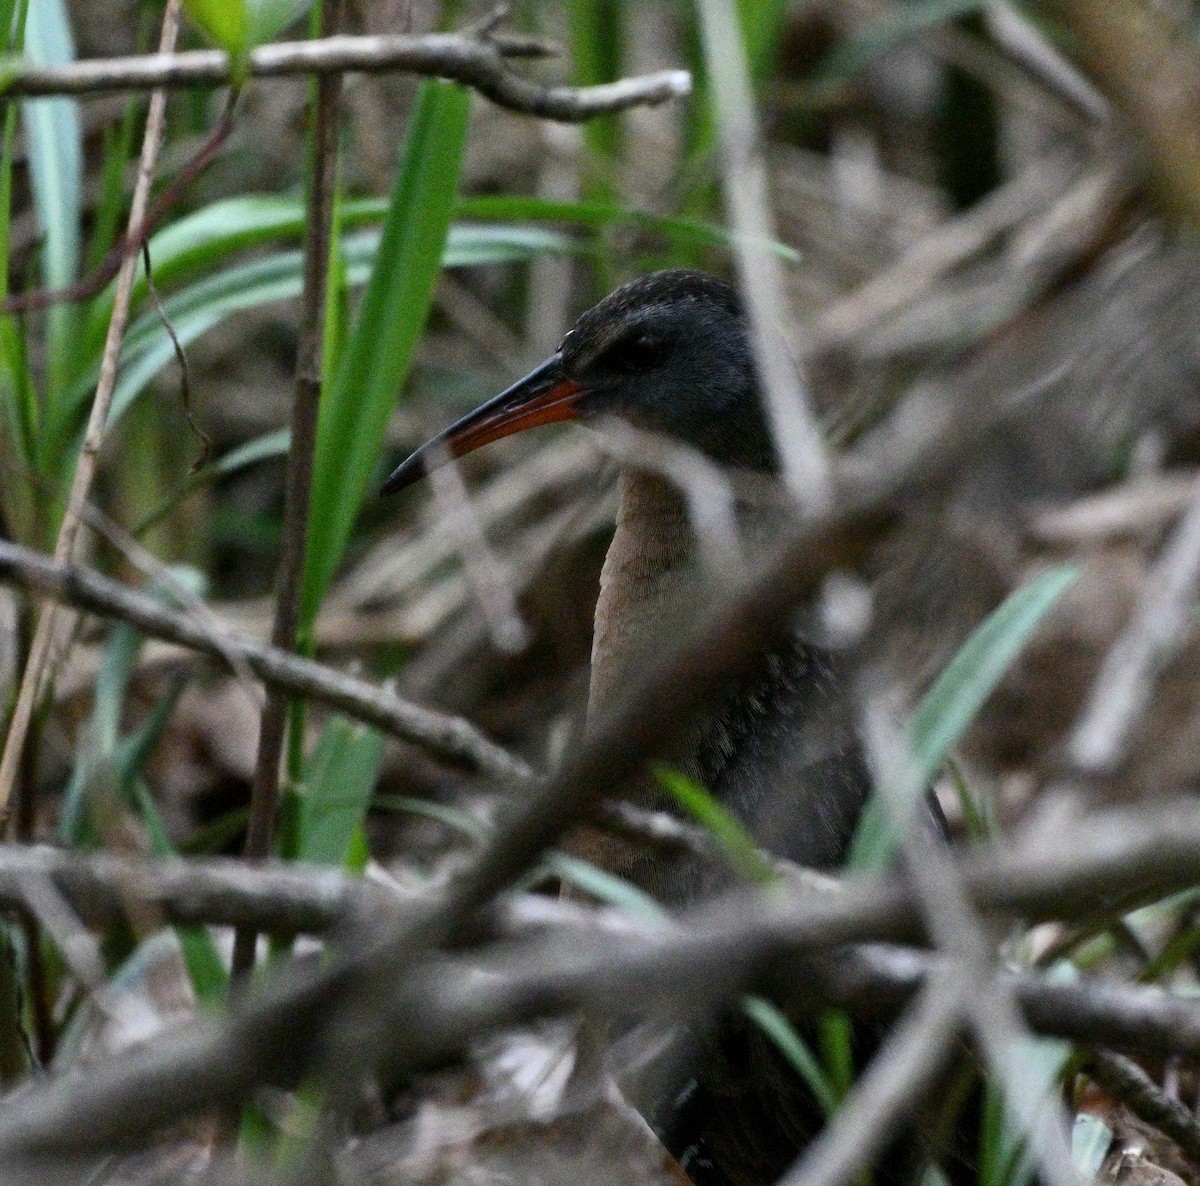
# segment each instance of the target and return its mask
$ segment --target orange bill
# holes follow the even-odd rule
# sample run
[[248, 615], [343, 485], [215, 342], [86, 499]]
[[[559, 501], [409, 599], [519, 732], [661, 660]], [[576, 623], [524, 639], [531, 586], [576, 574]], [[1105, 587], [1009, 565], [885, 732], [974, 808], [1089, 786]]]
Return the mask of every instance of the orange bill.
[[388, 477], [381, 490], [382, 495], [392, 494], [418, 481], [428, 472], [452, 459], [461, 457], [484, 445], [532, 427], [578, 418], [581, 385], [563, 374], [560, 355], [556, 353], [523, 378], [433, 438], [409, 457]]

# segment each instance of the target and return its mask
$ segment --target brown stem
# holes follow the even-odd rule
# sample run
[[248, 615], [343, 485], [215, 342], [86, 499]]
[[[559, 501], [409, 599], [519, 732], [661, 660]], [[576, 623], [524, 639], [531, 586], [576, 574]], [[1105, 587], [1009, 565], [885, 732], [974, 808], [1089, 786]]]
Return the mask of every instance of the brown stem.
[[[299, 621], [309, 522], [313, 464], [315, 459], [319, 405], [323, 381], [324, 335], [334, 204], [341, 74], [328, 74], [318, 80], [312, 107], [312, 168], [307, 203], [302, 312], [291, 423], [291, 439], [285, 483], [284, 524], [272, 642], [279, 650], [294, 651]], [[269, 855], [279, 792], [279, 773], [289, 702], [279, 689], [270, 689], [262, 713], [244, 854], [249, 861], [260, 861]], [[236, 934], [232, 966], [235, 977], [253, 966], [257, 933], [251, 928], [240, 928]], [[341, 0], [324, 0], [321, 13], [322, 37], [335, 34], [341, 19]]]
[[142, 633], [209, 655], [238, 672], [246, 668], [265, 684], [327, 705], [338, 711], [367, 722], [400, 739], [423, 747], [446, 760], [461, 762], [498, 783], [527, 785], [535, 778], [530, 766], [495, 743], [464, 719], [423, 708], [384, 689], [299, 656], [220, 628], [191, 614], [174, 609], [81, 566], [59, 564], [36, 552], [0, 539], [0, 582], [18, 585], [49, 599], [134, 624]]
[[187, 188], [208, 166], [222, 147], [232, 131], [232, 113], [236, 96], [232, 94], [224, 115], [205, 143], [161, 192], [142, 219], [130, 227], [91, 274], [70, 285], [55, 289], [38, 289], [11, 295], [0, 303], [0, 314], [24, 313], [43, 310], [58, 304], [83, 302], [99, 294], [120, 271], [125, 261], [144, 247], [165, 216], [177, 203]]

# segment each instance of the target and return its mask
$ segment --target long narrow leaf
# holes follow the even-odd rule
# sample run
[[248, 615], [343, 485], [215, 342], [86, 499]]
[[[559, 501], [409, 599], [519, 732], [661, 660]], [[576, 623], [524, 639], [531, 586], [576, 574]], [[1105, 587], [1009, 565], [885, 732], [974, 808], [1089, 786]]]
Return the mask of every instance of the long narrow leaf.
[[341, 866], [345, 864], [355, 835], [361, 830], [377, 779], [383, 754], [383, 736], [375, 729], [335, 716], [327, 723], [305, 771], [296, 832], [295, 858], [315, 864]]
[[[228, 989], [229, 976], [213, 938], [205, 927], [198, 925], [176, 925], [174, 929], [180, 945], [186, 970], [197, 999], [203, 1004], [218, 1004], [224, 1000]], [[133, 794], [146, 828], [154, 855], [160, 858], [170, 858], [178, 855], [172, 845], [152, 797], [144, 782], [139, 778], [134, 783]]]
[[732, 866], [749, 880], [765, 884], [777, 879], [777, 874], [761, 853], [752, 835], [743, 824], [706, 789], [680, 772], [666, 765], [656, 765], [653, 772], [659, 785], [671, 795], [681, 807], [708, 831], [720, 846]]
[[[597, 201], [568, 201], [513, 195], [485, 195], [460, 199], [455, 206], [458, 224], [451, 228], [444, 265], [489, 262], [481, 257], [490, 244], [496, 262], [518, 258], [522, 250], [540, 245], [547, 251], [579, 250], [586, 246], [564, 236], [538, 238], [545, 232], [507, 232], [501, 227], [463, 225], [467, 223], [561, 223], [596, 229], [626, 225], [660, 236], [674, 246], [688, 248], [731, 247], [737, 239], [721, 226], [692, 219], [660, 215], [616, 203]], [[301, 238], [304, 228], [304, 210], [299, 198], [271, 195], [245, 195], [218, 201], [171, 224], [152, 237], [149, 246], [155, 281], [160, 290], [226, 264], [231, 256], [257, 246]], [[339, 201], [338, 230], [348, 232], [381, 222], [389, 204], [379, 197]], [[82, 348], [84, 355], [99, 354], [111, 310], [113, 291], [112, 285], [89, 305]], [[792, 248], [775, 240], [764, 245], [791, 263], [800, 263], [801, 256]], [[135, 307], [146, 297], [146, 279], [139, 273], [132, 293]]]
[[[59, 96], [22, 101], [21, 109], [29, 147], [29, 162], [36, 213], [42, 237], [42, 279], [47, 286], [60, 287], [71, 283], [79, 273], [81, 243], [80, 222], [82, 195], [82, 134], [77, 100]], [[65, 0], [34, 0], [26, 14], [25, 53], [32, 61], [47, 65], [67, 65], [76, 57]], [[75, 310], [62, 304], [47, 314], [50, 391], [62, 388], [73, 360]]]
[[771, 1001], [756, 995], [746, 995], [741, 1000], [742, 1009], [776, 1045], [812, 1093], [826, 1117], [832, 1117], [838, 1109], [839, 1098], [825, 1070], [809, 1046], [778, 1007]]
[[312, 488], [311, 515], [302, 608], [302, 628], [311, 627], [345, 547], [357, 512], [374, 479], [388, 420], [399, 395], [428, 314], [450, 226], [466, 138], [470, 96], [464, 89], [440, 82], [427, 82], [422, 86], [376, 261], [340, 371], [322, 402]]
[[[299, 296], [302, 284], [302, 255], [297, 251], [287, 251], [225, 269], [177, 292], [164, 302], [164, 309], [180, 343], [186, 346], [240, 312]], [[442, 266], [451, 267], [524, 261], [544, 252], [570, 253], [581, 249], [578, 241], [568, 235], [536, 227], [453, 226], [447, 241]], [[175, 361], [174, 345], [157, 312], [147, 312], [133, 321], [122, 352], [120, 375], [113, 397], [108, 424], [110, 429], [162, 369]], [[366, 283], [379, 250], [380, 233], [366, 230], [345, 238], [346, 283], [355, 287]], [[95, 368], [72, 389], [71, 398], [78, 420], [94, 382]]]
[[903, 787], [889, 788], [889, 801], [885, 804], [878, 791], [867, 804], [854, 839], [849, 863], [855, 868], [880, 868], [891, 860], [898, 840], [891, 819], [909, 819], [917, 798], [924, 793], [972, 721], [1042, 621], [1077, 578], [1078, 568], [1063, 564], [1049, 570], [1012, 593], [970, 637], [925, 696], [913, 718], [907, 735], [911, 769], [904, 774]]
[[[0, 455], [9, 475], [35, 469], [39, 411], [27, 362], [24, 342], [12, 315], [2, 315], [0, 319]], [[13, 158], [17, 111], [16, 104], [8, 103], [5, 110], [0, 148], [0, 259], [9, 260]], [[4, 483], [0, 492], [6, 522], [19, 537], [30, 539], [35, 533], [32, 491], [28, 483], [10, 480]], [[0, 5], [0, 29], [7, 49], [11, 32], [13, 49], [19, 49], [23, 41], [27, 0], [17, 10], [14, 0], [1, 0]], [[8, 296], [8, 269], [6, 265], [0, 272], [0, 298]]]

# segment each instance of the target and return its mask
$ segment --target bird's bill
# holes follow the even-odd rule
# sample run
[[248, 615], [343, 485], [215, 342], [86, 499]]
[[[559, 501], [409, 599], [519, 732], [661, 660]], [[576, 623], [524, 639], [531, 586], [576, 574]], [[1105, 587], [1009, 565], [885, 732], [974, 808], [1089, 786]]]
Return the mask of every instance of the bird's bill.
[[428, 471], [492, 442], [532, 427], [578, 418], [581, 385], [563, 374], [561, 356], [556, 353], [523, 378], [433, 438], [409, 457], [388, 477], [381, 490], [382, 495], [392, 494], [420, 480]]

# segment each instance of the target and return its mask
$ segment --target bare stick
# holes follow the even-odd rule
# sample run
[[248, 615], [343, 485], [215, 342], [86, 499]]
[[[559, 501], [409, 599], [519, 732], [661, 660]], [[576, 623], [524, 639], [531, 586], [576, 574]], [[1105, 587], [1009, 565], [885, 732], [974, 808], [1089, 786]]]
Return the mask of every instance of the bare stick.
[[471, 499], [457, 465], [432, 466], [429, 478], [440, 521], [438, 534], [444, 534], [455, 545], [465, 575], [485, 619], [493, 645], [503, 653], [518, 654], [529, 645], [530, 632], [521, 615], [511, 571], [492, 550], [476, 507]]
[[[260, 46], [250, 53], [247, 65], [249, 77], [266, 78], [313, 74], [400, 71], [441, 78], [470, 86], [500, 106], [553, 120], [576, 122], [638, 106], [657, 104], [684, 96], [692, 89], [690, 73], [678, 69], [593, 87], [542, 87], [508, 71], [506, 60], [514, 47], [502, 39], [445, 34], [425, 35], [340, 36], [305, 42], [283, 42]], [[82, 61], [61, 68], [18, 65], [6, 80], [4, 95], [77, 95], [158, 88], [227, 85], [233, 78], [229, 56], [219, 49]]]
[[83, 928], [81, 921], [63, 897], [52, 880], [46, 875], [31, 875], [22, 884], [22, 896], [25, 905], [58, 948], [68, 969], [82, 985], [91, 991], [96, 991], [104, 984], [105, 968], [98, 942]]
[[[0, 849], [0, 904], [10, 908], [30, 907], [37, 883], [50, 884], [87, 926], [102, 928], [118, 924], [133, 901], [178, 924], [250, 925], [282, 934], [345, 930], [409, 907], [414, 897], [393, 884], [347, 876], [339, 871], [268, 864], [251, 869], [230, 857], [165, 861], [104, 853], [82, 854], [44, 846], [10, 846]], [[532, 895], [515, 897], [491, 917], [504, 956], [490, 962], [494, 977], [486, 1011], [478, 1003], [465, 1013], [455, 1003], [478, 998], [450, 992], [445, 1006], [423, 1005], [422, 1026], [434, 1051], [453, 1054], [477, 1032], [494, 1032], [529, 1015], [521, 1000], [554, 1001], [561, 1009], [594, 1007], [612, 985], [611, 1000], [629, 999], [637, 989], [690, 994], [692, 981], [709, 977], [712, 934], [685, 929], [665, 944], [662, 931], [628, 915]], [[1027, 1021], [1039, 1032], [1161, 1056], [1174, 1052], [1194, 1057], [1200, 1052], [1200, 1004], [1151, 988], [1089, 978], [1070, 983], [1042, 973], [1006, 973], [1001, 976], [1016, 995]], [[926, 951], [868, 944], [832, 959], [804, 962], [804, 976], [788, 975], [788, 983], [800, 988], [799, 1007], [828, 1003], [870, 1014], [897, 1010], [949, 961]], [[792, 932], [785, 923], [774, 936], [782, 960], [787, 961]], [[473, 979], [483, 951], [464, 958], [461, 970], [464, 986]], [[732, 936], [741, 931], [735, 914], [721, 914]], [[793, 908], [802, 909], [807, 898], [796, 893]]]
[[470, 767], [502, 783], [527, 783], [534, 777], [531, 768], [462, 719], [423, 708], [397, 697], [393, 692], [229, 631], [216, 629], [83, 567], [58, 564], [37, 552], [0, 540], [0, 582], [17, 584], [51, 599], [129, 622], [147, 635], [192, 649], [227, 663], [236, 655], [262, 682], [314, 700], [371, 724], [396, 737], [422, 746], [441, 757], [467, 763]]
[[[318, 81], [312, 107], [312, 162], [305, 225], [303, 294], [285, 488], [283, 533], [271, 643], [280, 650], [294, 651], [300, 616], [320, 399], [324, 378], [324, 350], [329, 258], [331, 245], [338, 134], [337, 118], [342, 75], [323, 75]], [[269, 691], [262, 711], [244, 852], [248, 860], [263, 860], [269, 854], [279, 796], [279, 768], [287, 724], [288, 700], [278, 688]], [[252, 929], [240, 928], [236, 935], [232, 966], [235, 977], [253, 966], [257, 935]], [[341, 0], [323, 0], [321, 11], [322, 34], [336, 33], [341, 17]]]
[[788, 354], [783, 333], [784, 288], [781, 260], [763, 245], [774, 240], [767, 189], [765, 163], [749, 83], [749, 66], [732, 0], [701, 0], [699, 7], [706, 59], [713, 76], [717, 123], [721, 141], [724, 189], [735, 234], [735, 255], [741, 289], [753, 335], [755, 362], [784, 481], [805, 514], [820, 514], [828, 511], [833, 495], [832, 465], [805, 388]]
[[964, 1011], [974, 985], [970, 977], [959, 974], [953, 981], [948, 975], [932, 978], [910, 1010], [899, 1022], [838, 1112], [835, 1121], [826, 1128], [780, 1182], [779, 1186], [846, 1186], [871, 1164], [906, 1116], [911, 1114], [940, 1079], [957, 1040]]
[[25, 907], [43, 915], [41, 887], [50, 886], [85, 925], [102, 929], [123, 921], [129, 902], [145, 906], [174, 923], [234, 926], [248, 924], [277, 933], [321, 933], [343, 928], [403, 907], [408, 899], [395, 886], [314, 867], [266, 865], [251, 869], [233, 858], [194, 858], [186, 860], [161, 860], [102, 853], [83, 854], [45, 846], [5, 846], [0, 849], [0, 902], [7, 907]]
[[1192, 1111], [1180, 1101], [1169, 1096], [1135, 1063], [1129, 1059], [1106, 1050], [1099, 1049], [1088, 1052], [1083, 1068], [1095, 1081], [1122, 1101], [1141, 1119], [1157, 1128], [1173, 1140], [1188, 1157], [1194, 1160], [1200, 1158], [1200, 1122]]
[[[117, 374], [117, 366], [128, 317], [137, 259], [136, 251], [124, 259], [117, 277], [113, 308], [101, 361], [97, 386], [55, 551], [56, 560], [68, 563], [73, 557], [82, 522], [83, 509], [93, 481]], [[0, 829], [7, 823], [11, 793], [19, 771], [26, 738], [41, 687], [43, 675], [56, 640], [57, 606], [45, 606], [38, 620], [0, 763]], [[151, 187], [165, 127], [166, 93], [160, 89], [152, 94], [128, 223], [130, 233], [143, 223], [149, 203]], [[181, 0], [169, 0], [164, 15], [159, 51], [170, 54], [178, 34]]]
[[1170, 655], [1186, 640], [1192, 628], [1192, 615], [1200, 582], [1200, 482], [1194, 486], [1190, 505], [1147, 574], [1142, 598], [1127, 626], [1107, 654], [1092, 687], [1086, 705], [1067, 739], [1067, 751], [1077, 771], [1084, 776], [1102, 776], [1114, 774], [1128, 753], [1130, 739], [1151, 699], [1156, 675]]
[[1013, 996], [995, 975], [995, 957], [981, 921], [959, 877], [959, 870], [946, 847], [932, 837], [923, 815], [925, 778], [912, 757], [907, 740], [893, 724], [885, 703], [868, 704], [866, 727], [867, 748], [886, 807], [891, 809], [894, 828], [902, 835], [904, 862], [932, 940], [961, 966], [963, 976], [972, 986], [967, 999], [967, 1016], [981, 1053], [1004, 1089], [1006, 1104], [1023, 1127], [1040, 1175], [1051, 1186], [1072, 1186], [1076, 1179], [1060, 1110], [1045, 1098], [1046, 1085], [1030, 1074], [1025, 1028]]
[[[671, 927], [648, 928], [618, 945], [609, 931], [601, 944], [553, 943], [538, 963], [510, 949], [488, 964], [491, 975], [479, 976], [477, 957], [467, 958], [458, 977], [453, 962], [440, 957], [397, 964], [393, 939], [321, 969], [294, 969], [220, 1021], [197, 1021], [147, 1047], [95, 1065], [87, 1079], [71, 1077], [38, 1084], [0, 1110], [0, 1148], [6, 1156], [19, 1150], [99, 1147], [109, 1140], [142, 1140], [151, 1129], [216, 1102], [239, 1098], [256, 1083], [293, 1084], [310, 1072], [322, 1046], [353, 1066], [368, 1046], [373, 1062], [383, 1050], [396, 1067], [413, 1067], [485, 1028], [571, 1010], [578, 1006], [621, 1015], [659, 1000], [687, 1001], [739, 988], [778, 959], [865, 938], [909, 936], [919, 909], [910, 886], [893, 876], [848, 884], [841, 893], [800, 893], [781, 886], [732, 896], [696, 909]], [[1084, 912], [1132, 884], [1178, 887], [1200, 877], [1200, 828], [1191, 809], [1185, 806], [1148, 820], [1144, 813], [1098, 813], [1075, 828], [1071, 853], [1034, 843], [1012, 850], [965, 856], [960, 867], [964, 885], [976, 906], [1042, 917], [1067, 905]], [[1087, 989], [1110, 997], [1101, 1010], [1157, 1048], [1200, 1050], [1200, 1021], [1195, 1004], [1149, 989], [1125, 990], [1140, 1004], [1125, 1021], [1110, 1005], [1119, 985]], [[390, 917], [405, 935], [431, 933], [445, 894], [431, 889], [424, 900], [396, 901]], [[225, 861], [222, 875], [261, 885], [268, 877], [344, 887], [346, 879], [332, 872], [246, 869]], [[1078, 1016], [1076, 987], [1025, 976], [1017, 982], [1040, 985], [1062, 1017]], [[156, 865], [158, 878], [173, 876], [186, 902], [189, 886], [200, 892], [191, 866], [180, 862]], [[85, 877], [88, 863], [66, 854], [63, 874]], [[328, 1026], [331, 1012], [359, 1031]]]

